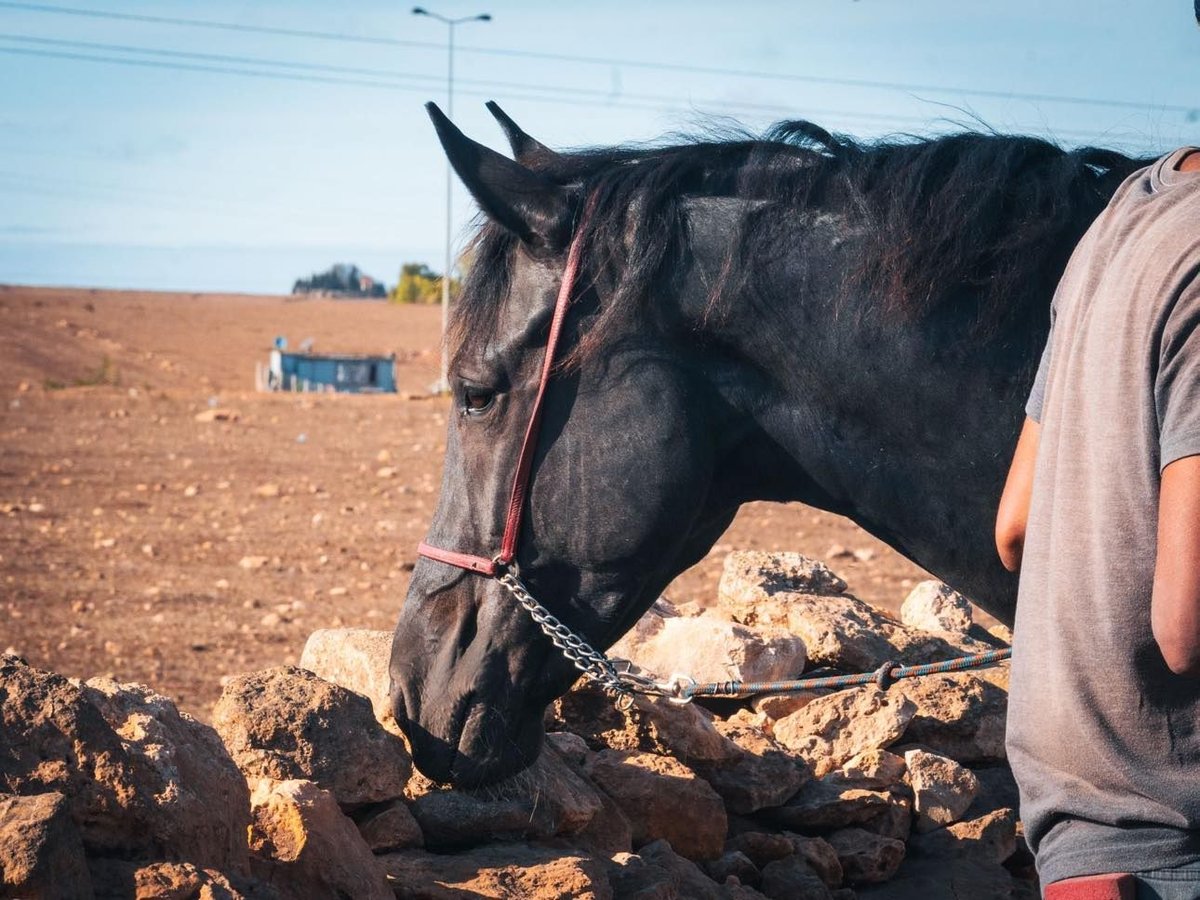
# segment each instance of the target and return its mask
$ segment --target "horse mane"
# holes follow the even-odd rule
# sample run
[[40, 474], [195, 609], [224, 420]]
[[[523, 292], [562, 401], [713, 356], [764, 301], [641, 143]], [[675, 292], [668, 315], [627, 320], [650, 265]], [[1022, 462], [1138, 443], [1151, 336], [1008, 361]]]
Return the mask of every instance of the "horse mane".
[[[795, 234], [795, 213], [816, 211], [843, 215], [871, 231], [870, 254], [843, 275], [842, 294], [861, 297], [887, 314], [910, 320], [930, 315], [948, 303], [971, 304], [969, 319], [982, 331], [994, 333], [1023, 313], [1042, 286], [1045, 305], [1076, 243], [1125, 177], [1150, 161], [1095, 147], [1067, 150], [1043, 138], [968, 131], [930, 138], [903, 136], [864, 142], [802, 120], [778, 123], [759, 138], [740, 132], [712, 133], [665, 146], [627, 146], [587, 149], [534, 159], [531, 166], [580, 197], [595, 197], [595, 210], [581, 235], [589, 264], [611, 267], [613, 290], [580, 339], [570, 360], [576, 363], [606, 344], [614, 329], [631, 315], [654, 313], [646, 299], [675, 275], [687, 235], [686, 200], [699, 197], [734, 197], [758, 201], [736, 235], [711, 300], [712, 308], [757, 277], [754, 260], [779, 257]], [[473, 241], [471, 265], [448, 339], [456, 357], [482, 336], [493, 333], [519, 241], [495, 223], [485, 222]]]

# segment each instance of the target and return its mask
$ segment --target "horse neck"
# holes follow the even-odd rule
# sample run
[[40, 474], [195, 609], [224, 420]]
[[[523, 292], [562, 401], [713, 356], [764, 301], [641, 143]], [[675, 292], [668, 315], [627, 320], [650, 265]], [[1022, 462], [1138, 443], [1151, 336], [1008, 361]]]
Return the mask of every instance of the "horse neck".
[[1037, 337], [1010, 342], [969, 338], [969, 324], [954, 321], [953, 313], [918, 321], [886, 321], [870, 298], [840, 297], [841, 273], [812, 274], [820, 250], [800, 239], [796, 250], [805, 260], [759, 280], [764, 286], [753, 301], [734, 305], [722, 329], [748, 375], [738, 387], [746, 441], [742, 451], [760, 475], [741, 499], [799, 501], [844, 515], [969, 596], [1002, 619], [1011, 619], [1016, 582], [999, 564], [992, 541], [994, 516], [1032, 371], [1030, 356]]

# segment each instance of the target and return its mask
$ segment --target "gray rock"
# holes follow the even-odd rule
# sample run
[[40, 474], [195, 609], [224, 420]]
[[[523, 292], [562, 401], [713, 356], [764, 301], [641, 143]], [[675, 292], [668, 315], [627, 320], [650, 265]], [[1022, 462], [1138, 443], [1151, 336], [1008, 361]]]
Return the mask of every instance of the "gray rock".
[[795, 553], [756, 551], [736, 551], [727, 555], [718, 589], [718, 604], [732, 610], [755, 606], [759, 601], [769, 599], [779, 594], [807, 593], [814, 594], [838, 594], [846, 589], [846, 583], [821, 562]]
[[905, 739], [966, 764], [991, 765], [1005, 761], [1005, 722], [1007, 709], [1006, 666], [977, 672], [949, 673], [904, 680], [889, 689], [890, 694], [907, 697], [917, 706], [906, 733]]
[[397, 900], [462, 900], [469, 897], [485, 897], [500, 900], [524, 900], [535, 897], [574, 898], [581, 900], [612, 900], [613, 892], [609, 884], [608, 863], [583, 853], [535, 846], [524, 843], [498, 843], [451, 855], [436, 854], [419, 850], [409, 850], [377, 857], [391, 879], [391, 886]]
[[633, 661], [640, 670], [666, 678], [678, 673], [688, 674], [700, 682], [733, 680], [748, 681], [769, 681], [795, 677], [804, 671], [806, 660], [804, 644], [799, 638], [773, 630], [752, 629], [718, 615], [681, 616], [668, 601], [660, 599], [609, 651], [609, 656]]
[[634, 751], [605, 750], [592, 755], [584, 764], [584, 771], [592, 781], [614, 799], [632, 825], [634, 847], [661, 839], [666, 839], [681, 856], [696, 861], [714, 859], [722, 853], [727, 825], [725, 809], [720, 798], [705, 781], [675, 759]]
[[847, 828], [831, 833], [827, 839], [836, 852], [842, 867], [845, 880], [852, 885], [885, 882], [896, 873], [905, 855], [905, 844], [901, 841], [879, 835], [857, 828]]
[[1003, 863], [1013, 855], [1016, 849], [1016, 836], [1017, 816], [1013, 809], [999, 809], [975, 818], [965, 820], [927, 833], [914, 836], [909, 843], [909, 851], [915, 855], [937, 858], [967, 858], [984, 862]]
[[342, 628], [317, 630], [309, 635], [299, 662], [299, 667], [311, 671], [322, 679], [364, 696], [371, 702], [376, 718], [386, 725], [395, 726], [389, 695], [390, 687], [389, 662], [393, 635], [390, 631]]
[[903, 735], [918, 707], [902, 695], [882, 691], [873, 685], [839, 692], [813, 701], [803, 708], [775, 722], [773, 729], [775, 739], [808, 763], [818, 777], [836, 769], [863, 752], [888, 747]]
[[973, 613], [970, 601], [940, 581], [928, 580], [920, 583], [912, 590], [903, 602], [900, 612], [901, 622], [910, 627], [932, 632], [948, 632], [965, 634], [971, 629], [973, 622]]
[[926, 832], [958, 821], [967, 811], [979, 790], [979, 781], [971, 770], [946, 757], [920, 750], [910, 750], [905, 755], [908, 777], [914, 798], [914, 810], [917, 816], [915, 826], [917, 831]]
[[352, 814], [352, 818], [365, 842], [372, 852], [379, 853], [424, 847], [424, 840], [420, 827], [404, 800], [393, 800], [385, 803], [359, 809]]
[[795, 796], [782, 806], [761, 811], [758, 816], [778, 827], [805, 832], [830, 830], [860, 823], [876, 816], [893, 803], [888, 793], [855, 787], [834, 776], [808, 782]]
[[795, 855], [769, 863], [763, 868], [761, 887], [763, 893], [773, 900], [831, 900], [830, 890], [810, 865], [800, 856]]

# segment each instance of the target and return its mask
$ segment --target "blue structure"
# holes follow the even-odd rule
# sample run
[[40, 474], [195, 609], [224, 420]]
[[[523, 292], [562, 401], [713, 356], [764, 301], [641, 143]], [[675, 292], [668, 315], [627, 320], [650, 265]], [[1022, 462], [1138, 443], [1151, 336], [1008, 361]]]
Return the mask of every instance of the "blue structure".
[[260, 390], [278, 391], [376, 393], [393, 393], [397, 391], [395, 375], [395, 355], [381, 356], [338, 354], [325, 355], [308, 352], [286, 352], [286, 343], [278, 338], [265, 373], [260, 366], [257, 382]]

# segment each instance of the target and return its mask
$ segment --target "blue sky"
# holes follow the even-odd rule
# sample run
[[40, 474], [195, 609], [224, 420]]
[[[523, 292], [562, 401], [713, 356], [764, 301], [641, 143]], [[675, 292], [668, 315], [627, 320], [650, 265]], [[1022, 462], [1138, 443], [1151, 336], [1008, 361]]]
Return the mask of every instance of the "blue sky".
[[[0, 3], [0, 282], [198, 290], [287, 291], [295, 278], [344, 260], [392, 283], [402, 261], [422, 260], [440, 269], [444, 221], [444, 162], [421, 103], [445, 98], [445, 28], [399, 2], [65, 1], [64, 5]], [[944, 131], [977, 116], [993, 127], [1148, 153], [1200, 141], [1200, 35], [1189, 0], [905, 0], [799, 0], [760, 2], [453, 2], [428, 6], [451, 17], [489, 11], [494, 20], [460, 27], [455, 120], [478, 140], [505, 146], [482, 101], [495, 97], [531, 134], [556, 147], [639, 141], [694, 127], [708, 115], [731, 116], [755, 130], [779, 118], [800, 117], [861, 136]], [[419, 45], [376, 44], [67, 14], [61, 8], [394, 39]], [[457, 189], [452, 226], [463, 241], [472, 209], [464, 191]], [[221, 72], [103, 62], [81, 56], [230, 70]]]

